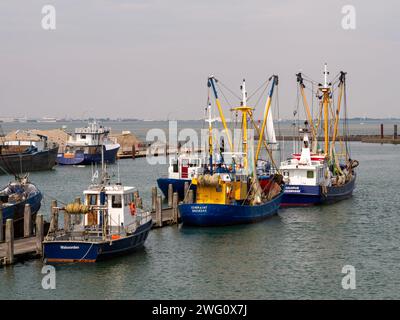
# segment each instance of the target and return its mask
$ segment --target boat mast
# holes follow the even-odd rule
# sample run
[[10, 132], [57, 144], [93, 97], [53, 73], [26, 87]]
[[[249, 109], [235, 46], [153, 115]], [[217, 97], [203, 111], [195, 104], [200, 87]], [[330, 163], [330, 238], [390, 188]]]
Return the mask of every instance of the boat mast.
[[233, 152], [233, 146], [231, 138], [229, 132], [224, 115], [222, 109], [218, 96], [215, 85], [216, 80], [213, 75], [208, 78], [208, 86], [211, 87], [215, 98], [216, 103], [220, 116], [222, 122], [228, 139], [228, 142], [232, 152]]
[[206, 118], [206, 122], [208, 122], [209, 126], [209, 157], [210, 173], [212, 176], [213, 172], [213, 157], [212, 132], [212, 124], [213, 120], [211, 116], [211, 105], [210, 101], [207, 108], [208, 118], [207, 120]]
[[[243, 142], [243, 151], [245, 155], [244, 160], [244, 167], [246, 171], [248, 167], [248, 148], [247, 121], [247, 110], [243, 110], [242, 115], [242, 121], [243, 139], [242, 144]], [[241, 106], [243, 107], [247, 107], [247, 95], [245, 83], [245, 79], [244, 78], [242, 84], [241, 88], [242, 94], [242, 99]]]
[[326, 156], [330, 156], [329, 147], [329, 100], [330, 88], [329, 88], [327, 79], [328, 75], [327, 65], [325, 62], [324, 67], [324, 82], [323, 87], [319, 90], [321, 90], [323, 94], [323, 98], [324, 120], [324, 132], [325, 146], [324, 151]]

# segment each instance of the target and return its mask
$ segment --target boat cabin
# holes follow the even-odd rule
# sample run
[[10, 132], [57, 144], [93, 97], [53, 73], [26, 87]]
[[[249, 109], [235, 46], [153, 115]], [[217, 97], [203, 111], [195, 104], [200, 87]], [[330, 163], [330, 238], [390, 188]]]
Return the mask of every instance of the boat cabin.
[[75, 131], [74, 137], [70, 137], [67, 144], [73, 146], [98, 146], [103, 144], [105, 138], [109, 133], [111, 129], [104, 127], [96, 122], [91, 122], [87, 127], [81, 128], [76, 128]]
[[168, 174], [169, 179], [191, 179], [204, 172], [203, 165], [203, 161], [200, 157], [193, 155], [188, 154], [188, 155], [184, 154], [175, 158], [171, 158], [169, 163]]
[[[100, 206], [104, 203], [106, 205], [108, 213], [108, 224], [112, 227], [126, 227], [136, 222], [136, 208], [134, 205], [134, 193], [137, 188], [118, 185], [105, 186], [104, 194], [100, 188], [89, 189], [84, 191], [84, 203], [88, 206]], [[101, 214], [99, 210], [96, 210], [92, 213], [86, 214], [84, 224], [88, 226], [92, 226], [101, 224]]]
[[308, 135], [304, 134], [302, 151], [300, 155], [294, 155], [293, 158], [281, 163], [280, 169], [283, 175], [284, 182], [289, 185], [299, 185], [314, 186], [326, 184], [327, 180], [325, 176], [327, 169], [327, 164], [324, 156], [311, 154], [309, 144]]

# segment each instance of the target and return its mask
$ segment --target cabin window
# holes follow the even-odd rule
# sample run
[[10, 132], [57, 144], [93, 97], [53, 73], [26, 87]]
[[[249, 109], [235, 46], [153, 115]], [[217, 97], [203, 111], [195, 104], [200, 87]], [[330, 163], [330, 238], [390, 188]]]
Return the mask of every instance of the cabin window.
[[112, 208], [122, 208], [122, 199], [121, 195], [113, 195], [112, 198]]
[[93, 194], [89, 195], [89, 205], [97, 205], [97, 196], [96, 194]]
[[314, 171], [309, 170], [308, 172], [307, 170], [307, 178], [312, 179], [314, 178]]
[[86, 135], [81, 135], [81, 139], [86, 139]]
[[178, 164], [179, 163], [175, 162], [172, 164], [173, 168], [173, 172], [176, 173], [179, 171]]

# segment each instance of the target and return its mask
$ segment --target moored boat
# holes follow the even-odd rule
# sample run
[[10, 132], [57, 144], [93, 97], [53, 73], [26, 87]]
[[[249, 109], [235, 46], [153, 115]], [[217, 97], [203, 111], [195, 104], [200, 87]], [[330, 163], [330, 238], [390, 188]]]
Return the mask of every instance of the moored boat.
[[142, 247], [146, 240], [152, 225], [151, 213], [142, 209], [135, 199], [135, 187], [124, 186], [120, 183], [109, 183], [108, 175], [103, 174], [100, 183], [93, 183], [84, 193], [84, 204], [74, 203], [56, 209], [68, 216], [66, 219], [71, 222], [67, 224], [60, 231], [56, 228], [50, 229], [43, 243], [45, 261], [50, 263], [71, 262], [78, 263], [95, 262], [132, 252]]
[[36, 186], [28, 180], [27, 176], [21, 178], [17, 177], [16, 180], [11, 182], [0, 190], [0, 208], [2, 212], [3, 224], [4, 226], [7, 219], [14, 219], [14, 233], [15, 237], [23, 236], [23, 224], [25, 205], [29, 203], [33, 220], [41, 206], [42, 194]]
[[[250, 223], [264, 219], [277, 213], [284, 193], [284, 186], [281, 175], [276, 174], [269, 177], [266, 190], [261, 188], [258, 177], [255, 170], [256, 164], [254, 156], [254, 140], [248, 129], [248, 121], [252, 120], [252, 108], [247, 105], [247, 95], [244, 79], [241, 87], [242, 93], [241, 106], [230, 110], [241, 113], [242, 119], [241, 126], [242, 130], [240, 146], [241, 150], [235, 150], [232, 144], [217, 94], [214, 77], [210, 77], [207, 84], [212, 88], [228, 140], [231, 152], [222, 152], [220, 156], [222, 160], [220, 168], [230, 168], [218, 172], [214, 171], [213, 158], [215, 154], [213, 146], [213, 138], [211, 125], [209, 129], [209, 162], [208, 171], [193, 178], [191, 184], [196, 186], [194, 203], [185, 203], [178, 205], [183, 225], [208, 226], [217, 226]], [[277, 76], [273, 76], [266, 106], [269, 108], [274, 87], [277, 83]], [[257, 154], [261, 147], [257, 146]], [[261, 134], [260, 139], [264, 139]]]
[[[303, 136], [301, 153], [294, 153], [290, 159], [282, 162], [280, 166], [286, 185], [285, 193], [282, 202], [282, 206], [307, 206], [325, 203], [333, 203], [351, 197], [355, 187], [356, 175], [355, 169], [358, 165], [358, 161], [350, 158], [350, 149], [347, 144], [346, 131], [341, 138], [338, 129], [342, 103], [344, 99], [344, 125], [346, 129], [346, 108], [346, 72], [340, 72], [333, 84], [327, 81], [328, 70], [325, 63], [324, 76], [324, 83], [319, 85], [320, 115], [315, 125], [304, 91], [305, 86], [303, 77], [301, 73], [297, 74], [297, 80], [307, 116], [306, 127], [300, 130]], [[324, 147], [322, 149], [318, 144], [318, 135], [323, 120]], [[336, 108], [331, 93], [335, 91], [334, 84], [338, 83], [339, 94]], [[340, 142], [343, 150], [337, 151], [335, 145], [336, 141]], [[330, 114], [334, 115], [331, 120]], [[308, 140], [311, 134], [311, 141]]]
[[101, 163], [104, 156], [104, 163], [113, 163], [116, 161], [117, 155], [120, 145], [109, 140], [108, 137], [110, 129], [103, 126], [95, 121], [84, 128], [76, 128], [75, 131], [74, 136], [69, 139], [65, 146], [65, 150], [57, 155], [57, 163], [60, 165], [86, 165], [94, 163]]
[[59, 146], [55, 143], [49, 142], [47, 137], [42, 135], [32, 133], [28, 131], [18, 131], [7, 134], [5, 137], [0, 138], [0, 174], [11, 174], [9, 175], [21, 174], [29, 172], [51, 170], [56, 164], [57, 154]]

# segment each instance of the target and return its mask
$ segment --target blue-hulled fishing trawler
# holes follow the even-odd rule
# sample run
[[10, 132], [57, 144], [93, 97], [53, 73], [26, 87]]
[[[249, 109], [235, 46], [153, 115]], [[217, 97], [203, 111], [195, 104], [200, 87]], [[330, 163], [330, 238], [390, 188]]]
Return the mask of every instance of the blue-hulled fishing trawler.
[[[183, 224], [199, 226], [216, 226], [249, 223], [261, 220], [276, 213], [280, 205], [284, 191], [284, 186], [281, 175], [271, 175], [267, 190], [262, 190], [255, 169], [256, 164], [254, 154], [254, 141], [248, 131], [248, 121], [254, 121], [252, 115], [253, 109], [247, 105], [247, 95], [244, 79], [241, 87], [242, 93], [241, 106], [231, 109], [234, 112], [241, 113], [241, 122], [242, 134], [241, 145], [242, 151], [234, 149], [219, 100], [214, 77], [209, 77], [208, 86], [212, 89], [228, 141], [231, 152], [224, 152], [220, 156], [223, 162], [219, 171], [214, 170], [213, 156], [215, 156], [211, 123], [209, 127], [209, 162], [208, 171], [192, 179], [192, 184], [196, 186], [196, 190], [194, 203], [186, 203], [178, 205]], [[271, 86], [267, 100], [262, 131], [264, 132], [274, 87], [277, 83], [277, 76], [272, 76]], [[258, 156], [263, 140], [263, 134], [261, 134], [257, 151]], [[229, 156], [231, 160], [229, 164], [226, 160]]]
[[98, 122], [94, 121], [84, 128], [76, 128], [74, 136], [70, 138], [66, 144], [64, 152], [57, 154], [57, 163], [60, 165], [79, 165], [98, 164], [102, 162], [102, 155], [106, 163], [113, 163], [115, 162], [120, 145], [109, 140], [108, 135], [110, 133], [110, 129], [101, 125]]
[[[327, 66], [325, 63], [324, 72], [324, 84], [318, 84], [320, 105], [319, 111], [320, 115], [315, 123], [308, 104], [304, 90], [305, 86], [303, 77], [301, 73], [297, 74], [297, 81], [307, 116], [306, 128], [300, 129], [303, 134], [301, 153], [293, 153], [291, 158], [281, 163], [280, 168], [286, 184], [285, 193], [282, 202], [282, 206], [307, 206], [317, 204], [335, 202], [350, 197], [355, 187], [356, 175], [355, 169], [358, 165], [358, 161], [351, 159], [345, 131], [341, 137], [338, 129], [341, 112], [342, 100], [344, 101], [344, 130], [347, 126], [346, 121], [347, 108], [346, 103], [346, 73], [341, 71], [332, 83], [328, 83], [328, 73]], [[318, 137], [323, 130], [324, 142], [323, 150], [318, 144]], [[333, 99], [335, 88], [336, 83], [339, 93], [336, 108]], [[337, 141], [343, 149], [337, 152], [336, 147]], [[311, 134], [311, 142], [308, 138]], [[319, 124], [323, 122], [323, 127]]]
[[51, 228], [43, 243], [44, 249], [44, 260], [50, 263], [68, 262], [94, 262], [129, 253], [142, 247], [147, 238], [152, 225], [151, 213], [140, 208], [135, 199], [135, 188], [117, 183], [110, 183], [107, 174], [103, 172], [100, 183], [93, 183], [88, 189], [83, 192], [85, 204], [73, 203], [57, 210], [69, 216], [69, 223], [61, 230]]

